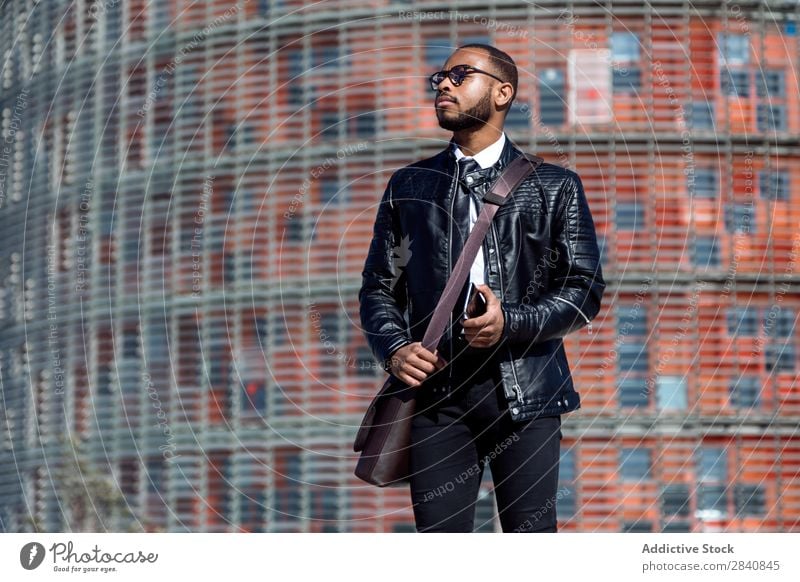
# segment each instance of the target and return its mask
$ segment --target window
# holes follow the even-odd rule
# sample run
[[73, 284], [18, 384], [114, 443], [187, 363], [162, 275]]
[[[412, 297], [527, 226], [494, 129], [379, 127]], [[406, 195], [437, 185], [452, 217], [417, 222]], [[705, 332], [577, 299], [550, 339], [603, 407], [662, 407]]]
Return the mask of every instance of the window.
[[628, 337], [625, 342], [617, 347], [618, 357], [618, 368], [620, 373], [633, 371], [636, 372], [646, 372], [648, 369], [648, 354], [647, 349], [643, 341], [630, 340]]
[[571, 483], [575, 481], [576, 477], [575, 448], [569, 448], [569, 449], [562, 447], [561, 449], [559, 467], [559, 481], [566, 483]]
[[697, 236], [695, 243], [695, 254], [694, 256], [695, 264], [698, 268], [705, 269], [712, 267], [716, 267], [720, 265], [719, 248], [715, 237], [711, 236]]
[[646, 448], [623, 448], [621, 452], [620, 467], [620, 473], [623, 481], [631, 481], [638, 482], [642, 480], [650, 478], [651, 466], [651, 451]]
[[691, 525], [687, 522], [677, 520], [679, 521], [672, 521], [665, 523], [662, 529], [662, 533], [685, 533], [691, 531]]
[[475, 43], [480, 44], [492, 44], [490, 36], [485, 35], [481, 35], [477, 36], [472, 36], [464, 37], [463, 41], [459, 42], [459, 46], [469, 44]]
[[763, 170], [759, 172], [759, 185], [761, 197], [770, 200], [789, 200], [790, 186], [790, 180], [788, 172], [784, 171], [775, 171]]
[[264, 532], [264, 526], [266, 511], [266, 492], [254, 487], [247, 489], [242, 489], [236, 492], [236, 499], [238, 502], [242, 525], [249, 531], [256, 533]]
[[735, 407], [746, 408], [758, 406], [761, 387], [761, 383], [758, 377], [752, 376], [733, 377], [729, 386], [730, 400], [731, 405]]
[[[430, 74], [441, 69], [454, 49], [447, 38], [441, 39], [432, 39], [425, 47], [425, 62], [427, 66], [431, 68]], [[427, 79], [425, 79], [426, 86], [429, 86]]]
[[322, 204], [325, 205], [339, 201], [342, 202], [342, 200], [337, 198], [339, 191], [339, 184], [338, 179], [334, 176], [323, 176], [320, 183], [321, 199]]
[[767, 344], [765, 348], [765, 369], [769, 372], [775, 371], [780, 372], [794, 372], [796, 356], [794, 344], [792, 340], [787, 341], [773, 341]]
[[634, 407], [647, 406], [649, 402], [648, 392], [645, 378], [626, 378], [619, 381], [619, 398], [621, 407]]
[[223, 274], [224, 278], [223, 284], [227, 285], [233, 285], [237, 282], [236, 257], [233, 253], [224, 253], [224, 270]]
[[698, 465], [698, 479], [701, 483], [716, 482], [727, 482], [727, 453], [725, 447], [717, 446], [704, 446], [699, 450]]
[[524, 132], [527, 132], [529, 128], [530, 106], [526, 101], [520, 101], [515, 99], [507, 115], [507, 118], [505, 122], [505, 127], [510, 130], [516, 130]]
[[617, 305], [616, 307], [618, 334], [622, 336], [633, 335], [646, 336], [648, 332], [647, 327], [647, 320], [645, 308], [640, 305], [629, 306], [623, 305]]
[[641, 230], [644, 225], [644, 206], [635, 202], [621, 202], [616, 204], [615, 213], [617, 228], [621, 230]]
[[344, 495], [347, 490], [343, 488], [313, 486], [308, 488], [309, 498], [309, 503], [310, 519], [315, 520], [321, 520], [329, 523], [326, 525], [332, 525], [337, 519], [338, 508], [341, 504], [339, 497], [340, 491]]
[[367, 111], [355, 115], [349, 120], [351, 125], [351, 135], [358, 137], [374, 137], [376, 133], [377, 122], [378, 120], [377, 115], [375, 111]]
[[[494, 530], [495, 513], [496, 515], [494, 492], [488, 489], [480, 489], [475, 508], [474, 532], [492, 533]], [[488, 472], [485, 470], [484, 475]]]
[[640, 60], [640, 45], [638, 37], [635, 33], [628, 31], [621, 31], [612, 33], [611, 44], [612, 58], [618, 62], [634, 62]]
[[306, 68], [303, 63], [303, 53], [301, 49], [296, 49], [288, 53], [288, 79], [286, 80], [288, 85], [289, 101], [290, 105], [302, 106], [304, 104], [303, 95], [303, 75]]
[[784, 98], [786, 95], [785, 78], [785, 74], [783, 70], [761, 70], [756, 73], [757, 85], [757, 96], [764, 98]]
[[559, 467], [559, 484], [556, 501], [556, 508], [557, 514], [561, 517], [566, 517], [573, 516], [576, 511], [576, 502], [575, 487], [576, 471], [575, 448], [561, 448]]
[[539, 117], [543, 125], [561, 125], [565, 123], [566, 119], [565, 103], [566, 101], [564, 74], [563, 70], [551, 68], [543, 70], [540, 74], [538, 79], [539, 101]]
[[273, 508], [274, 512], [270, 517], [284, 522], [297, 520], [302, 518], [303, 507], [301, 485], [304, 481], [302, 473], [302, 461], [299, 453], [285, 453], [285, 468], [280, 479], [282, 486], [274, 488], [275, 499]]
[[759, 131], [785, 131], [787, 127], [786, 113], [784, 105], [774, 105], [767, 103], [759, 103], [757, 107], [757, 126]]
[[332, 111], [323, 111], [321, 114], [321, 136], [332, 138], [336, 138], [338, 135], [340, 119], [338, 112]]
[[287, 219], [286, 226], [286, 242], [299, 243], [304, 241], [304, 236], [303, 219], [301, 214], [297, 214]]
[[304, 103], [303, 92], [303, 88], [300, 80], [295, 80], [288, 82], [288, 93], [289, 97], [288, 101], [290, 105], [297, 106], [302, 106]]
[[784, 307], [777, 311], [771, 309], [765, 310], [764, 319], [764, 327], [766, 335], [790, 338], [794, 336], [796, 320], [796, 316], [793, 309]]
[[242, 390], [240, 408], [244, 418], [255, 416], [266, 416], [266, 384], [262, 381], [252, 380], [245, 385], [240, 382], [239, 383]]
[[752, 233], [754, 221], [754, 206], [751, 204], [728, 204], [725, 209], [725, 223], [726, 231], [732, 234], [739, 233]]
[[239, 264], [239, 279], [245, 283], [252, 283], [255, 273], [254, 271], [256, 267], [252, 253], [250, 253], [241, 257]]
[[640, 43], [637, 34], [630, 32], [625, 31], [613, 33], [611, 39], [613, 89], [614, 93], [636, 93], [641, 85], [639, 62], [640, 57], [639, 52]]
[[[284, 313], [271, 316], [269, 325], [268, 335], [273, 337], [276, 346], [283, 346], [288, 338], [287, 323]], [[266, 333], [262, 338], [267, 336]]]
[[164, 480], [165, 475], [164, 464], [161, 459], [156, 460], [148, 460], [146, 464], [146, 477], [148, 481], [147, 486], [147, 492], [160, 495], [164, 489]]
[[717, 170], [713, 168], [698, 168], [695, 170], [693, 183], [690, 176], [688, 187], [690, 194], [698, 198], [715, 198], [718, 193], [718, 177]]
[[606, 238], [602, 234], [598, 233], [596, 238], [599, 250], [599, 252], [601, 267], [608, 270], [609, 268], [608, 264], [607, 245]]
[[639, 520], [632, 522], [623, 522], [622, 529], [622, 533], [651, 533], [653, 528], [652, 522], [648, 520]]
[[105, 6], [106, 30], [106, 42], [108, 46], [116, 45], [122, 37], [122, 2], [108, 2]]
[[722, 65], [746, 65], [749, 61], [749, 40], [748, 35], [722, 32], [718, 34], [718, 62]]
[[762, 486], [753, 484], [740, 484], [734, 485], [734, 502], [736, 513], [736, 517], [757, 516], [762, 516], [765, 512], [765, 494]]
[[229, 215], [235, 211], [236, 190], [232, 189], [225, 189], [222, 194], [223, 207], [219, 210], [224, 213], [225, 215]]
[[613, 91], [616, 93], [636, 93], [641, 84], [640, 71], [638, 68], [615, 68], [613, 71]]
[[293, 49], [288, 54], [289, 76], [289, 80], [293, 80], [302, 75], [305, 69], [303, 62], [303, 53], [302, 49]]
[[125, 358], [137, 358], [138, 354], [138, 333], [134, 330], [126, 330], [123, 334], [122, 356]]
[[727, 311], [727, 320], [728, 334], [732, 336], [756, 336], [759, 332], [758, 328], [759, 324], [758, 312], [755, 308], [749, 307], [730, 307]]
[[733, 96], [742, 98], [749, 97], [749, 72], [746, 70], [731, 70], [724, 67], [720, 73], [721, 91], [723, 95]]
[[665, 486], [662, 490], [661, 497], [661, 503], [662, 513], [666, 516], [678, 516], [685, 517], [689, 515], [689, 486], [684, 484], [674, 484]]
[[698, 487], [698, 496], [696, 517], [699, 519], [718, 519], [727, 516], [727, 486], [722, 484], [716, 485], [703, 484]]
[[343, 61], [339, 61], [340, 53], [340, 48], [338, 44], [331, 45], [312, 47], [312, 67], [316, 67], [335, 68]]
[[682, 410], [687, 408], [687, 386], [685, 378], [680, 376], [662, 376], [657, 379], [656, 393], [658, 408], [662, 410]]
[[325, 340], [330, 341], [337, 349], [342, 340], [339, 328], [339, 312], [325, 312], [321, 314], [319, 322], [319, 334]]
[[358, 376], [369, 377], [374, 377], [374, 371], [378, 369], [378, 365], [371, 351], [368, 346], [362, 346], [364, 345], [358, 347], [356, 353], [357, 367], [356, 371]]
[[713, 103], [706, 101], [696, 101], [691, 104], [690, 118], [689, 125], [694, 129], [714, 129], [714, 116]]

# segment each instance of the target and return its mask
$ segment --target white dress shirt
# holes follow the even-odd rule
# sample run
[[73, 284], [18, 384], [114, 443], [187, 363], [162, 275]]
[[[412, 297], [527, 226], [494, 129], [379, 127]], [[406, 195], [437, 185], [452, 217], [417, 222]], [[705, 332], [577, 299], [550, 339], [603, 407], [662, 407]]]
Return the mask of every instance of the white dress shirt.
[[[479, 165], [483, 169], [493, 166], [498, 160], [504, 147], [506, 138], [504, 132], [502, 132], [500, 138], [495, 142], [473, 156], [465, 156], [458, 146], [454, 144], [454, 150], [457, 161], [464, 157], [468, 158], [472, 157]], [[470, 271], [470, 283], [477, 285], [484, 284], [485, 280], [483, 251], [481, 246], [479, 249]], [[470, 196], [470, 214], [469, 227], [471, 231], [477, 219], [477, 209], [474, 200]], [[469, 299], [468, 293], [463, 307], [466, 309]]]

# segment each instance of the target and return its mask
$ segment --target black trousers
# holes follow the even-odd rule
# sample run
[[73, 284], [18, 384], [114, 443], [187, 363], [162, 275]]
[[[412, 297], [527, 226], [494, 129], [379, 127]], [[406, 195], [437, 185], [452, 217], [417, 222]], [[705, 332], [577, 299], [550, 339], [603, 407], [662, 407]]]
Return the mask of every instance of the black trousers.
[[[498, 512], [503, 532], [529, 533], [558, 531], [556, 509], [561, 433], [561, 416], [538, 417], [524, 422], [512, 422], [501, 384], [499, 366], [494, 359], [478, 356], [471, 349], [449, 363], [453, 368], [452, 393], [445, 395], [425, 383], [417, 391], [417, 413], [412, 421], [410, 459], [412, 474], [410, 485], [417, 532], [470, 532], [474, 531], [475, 507], [486, 461], [490, 466]], [[446, 380], [446, 368], [436, 374]]]

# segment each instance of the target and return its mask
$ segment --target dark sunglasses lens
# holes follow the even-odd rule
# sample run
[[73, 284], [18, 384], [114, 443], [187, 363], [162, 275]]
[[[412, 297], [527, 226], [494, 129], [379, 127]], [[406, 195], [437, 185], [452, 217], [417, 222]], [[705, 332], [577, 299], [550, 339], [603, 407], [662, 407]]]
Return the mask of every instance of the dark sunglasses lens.
[[446, 74], [440, 71], [431, 75], [430, 80], [431, 85], [432, 89], [436, 90], [439, 84], [443, 81], [446, 76]]
[[457, 66], [450, 70], [450, 78], [452, 82], [456, 85], [460, 85], [465, 78], [467, 69], [461, 66]]

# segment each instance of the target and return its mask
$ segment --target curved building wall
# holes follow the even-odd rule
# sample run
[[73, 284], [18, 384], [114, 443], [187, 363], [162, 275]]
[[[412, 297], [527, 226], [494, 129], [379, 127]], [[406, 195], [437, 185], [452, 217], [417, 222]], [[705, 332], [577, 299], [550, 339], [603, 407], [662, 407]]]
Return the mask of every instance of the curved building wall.
[[[800, 198], [797, 3], [784, 2], [536, 2], [497, 2], [449, 13], [433, 2], [355, 2], [171, 1], [11, 0], [0, 5], [0, 131], [0, 530], [295, 531], [413, 531], [408, 489], [375, 489], [354, 478], [351, 443], [363, 411], [382, 381], [358, 323], [357, 291], [378, 201], [393, 170], [441, 150], [451, 136], [438, 127], [426, 78], [462, 43], [489, 41], [514, 56], [520, 71], [519, 96], [505, 126], [509, 136], [525, 149], [580, 173], [597, 227], [608, 290], [591, 335], [585, 329], [565, 339], [583, 409], [565, 418], [557, 507], [561, 531], [797, 531], [800, 526], [800, 397], [797, 344]], [[488, 470], [477, 510], [476, 528], [486, 531], [498, 528]]]

